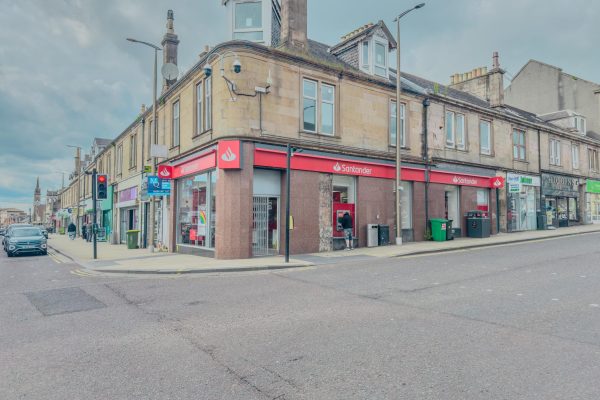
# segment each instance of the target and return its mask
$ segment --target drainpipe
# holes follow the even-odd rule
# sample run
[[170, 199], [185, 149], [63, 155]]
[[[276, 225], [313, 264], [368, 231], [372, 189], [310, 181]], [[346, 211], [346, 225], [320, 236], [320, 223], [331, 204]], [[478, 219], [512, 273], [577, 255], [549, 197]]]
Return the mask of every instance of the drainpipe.
[[423, 137], [422, 158], [425, 163], [425, 234], [427, 234], [429, 228], [428, 224], [429, 218], [429, 168], [428, 145], [428, 107], [430, 106], [430, 102], [429, 98], [425, 98], [422, 103], [423, 105]]
[[[545, 198], [543, 195], [543, 184], [540, 187], [540, 213], [537, 217], [538, 227], [537, 225], [538, 230], [545, 230], [547, 227], [547, 223], [543, 217], [545, 214], [544, 209], [545, 211]], [[538, 169], [540, 176], [540, 181], [542, 181], [542, 172], [541, 149], [541, 133], [540, 129], [537, 129], [538, 149]], [[546, 225], [540, 227], [540, 223]]]

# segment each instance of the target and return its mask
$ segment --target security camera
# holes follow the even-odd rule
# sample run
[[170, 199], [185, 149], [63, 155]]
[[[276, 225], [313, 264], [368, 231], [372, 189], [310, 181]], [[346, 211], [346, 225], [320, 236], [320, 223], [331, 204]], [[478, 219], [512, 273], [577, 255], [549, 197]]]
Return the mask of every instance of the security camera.
[[233, 63], [233, 69], [236, 74], [238, 74], [241, 72], [242, 68], [241, 62], [236, 58]]
[[210, 77], [212, 73], [212, 67], [208, 62], [203, 68], [204, 72], [206, 76], [206, 77]]

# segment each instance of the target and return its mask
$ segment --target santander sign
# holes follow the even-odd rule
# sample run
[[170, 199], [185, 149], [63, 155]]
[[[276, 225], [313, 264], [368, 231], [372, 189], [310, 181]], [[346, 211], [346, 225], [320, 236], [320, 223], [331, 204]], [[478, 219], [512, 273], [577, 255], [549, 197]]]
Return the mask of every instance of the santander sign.
[[164, 165], [160, 165], [157, 172], [158, 176], [163, 179], [172, 179], [173, 177], [173, 168], [170, 166]]
[[373, 174], [373, 168], [367, 167], [355, 166], [337, 162], [332, 168], [334, 172], [339, 173], [349, 174], [356, 175], [364, 175], [368, 176]]

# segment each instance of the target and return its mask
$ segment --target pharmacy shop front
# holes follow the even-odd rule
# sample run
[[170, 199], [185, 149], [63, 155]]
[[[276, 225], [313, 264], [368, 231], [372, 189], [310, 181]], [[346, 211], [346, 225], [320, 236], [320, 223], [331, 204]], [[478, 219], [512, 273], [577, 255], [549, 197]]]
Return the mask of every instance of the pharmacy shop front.
[[586, 223], [591, 224], [600, 224], [600, 181], [592, 180], [587, 179], [586, 184]]
[[541, 180], [539, 176], [524, 175], [512, 173], [508, 173], [506, 178], [507, 194], [507, 213], [508, 231], [511, 232], [537, 230], [537, 216], [540, 211], [540, 200]]

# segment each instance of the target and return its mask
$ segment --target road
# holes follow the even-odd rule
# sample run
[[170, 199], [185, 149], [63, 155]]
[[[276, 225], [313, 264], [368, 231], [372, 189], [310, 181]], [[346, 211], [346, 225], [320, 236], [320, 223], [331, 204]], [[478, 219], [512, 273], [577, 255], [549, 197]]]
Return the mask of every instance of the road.
[[600, 391], [600, 233], [530, 243], [407, 258], [363, 260], [288, 271], [163, 277], [145, 276], [105, 276], [90, 274], [61, 256], [8, 258], [0, 251], [0, 399], [370, 399], [599, 399]]

